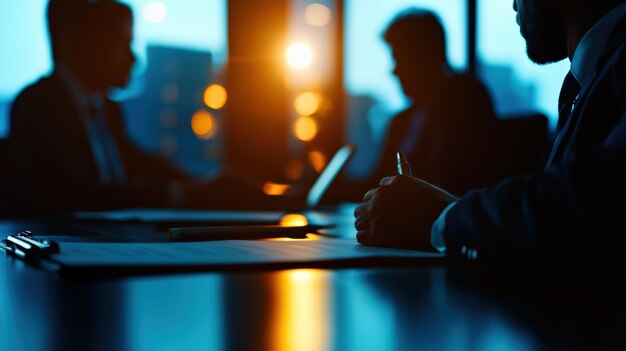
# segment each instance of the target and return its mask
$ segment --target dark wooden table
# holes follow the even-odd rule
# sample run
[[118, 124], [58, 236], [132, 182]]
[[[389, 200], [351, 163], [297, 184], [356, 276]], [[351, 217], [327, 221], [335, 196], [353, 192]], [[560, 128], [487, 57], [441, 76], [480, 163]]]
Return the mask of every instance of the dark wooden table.
[[[554, 283], [547, 281], [517, 281], [513, 278], [479, 273], [457, 266], [302, 269], [270, 271], [217, 272], [121, 277], [117, 278], [67, 279], [26, 265], [19, 261], [2, 257], [0, 263], [0, 350], [495, 350], [626, 349], [626, 309], [622, 299], [624, 290], [614, 285], [582, 282]], [[83, 239], [123, 237], [140, 240], [139, 233], [159, 235], [155, 229], [144, 224], [119, 224], [77, 221], [67, 218], [0, 221], [0, 234], [14, 233], [26, 227], [47, 235], [76, 235]], [[354, 235], [349, 214], [345, 211], [337, 213], [341, 224], [336, 231], [342, 235]]]

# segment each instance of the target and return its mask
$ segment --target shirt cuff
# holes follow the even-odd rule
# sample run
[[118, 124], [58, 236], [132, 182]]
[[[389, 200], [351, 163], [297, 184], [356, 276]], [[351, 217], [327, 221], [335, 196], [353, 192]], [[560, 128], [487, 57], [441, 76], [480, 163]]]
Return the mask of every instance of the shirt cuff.
[[441, 253], [445, 253], [447, 248], [446, 247], [445, 240], [443, 234], [445, 230], [445, 220], [447, 214], [456, 203], [457, 202], [453, 202], [445, 208], [437, 219], [434, 223], [431, 228], [431, 244], [437, 251]]

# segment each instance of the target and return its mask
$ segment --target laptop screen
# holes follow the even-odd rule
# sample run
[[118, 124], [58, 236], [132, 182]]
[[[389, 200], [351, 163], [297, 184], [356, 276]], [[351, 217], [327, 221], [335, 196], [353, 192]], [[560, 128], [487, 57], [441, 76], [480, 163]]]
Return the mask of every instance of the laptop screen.
[[307, 208], [315, 208], [319, 205], [322, 198], [336, 177], [343, 169], [354, 152], [354, 147], [351, 145], [345, 145], [338, 150], [325, 168], [315, 182], [308, 193], [306, 202]]

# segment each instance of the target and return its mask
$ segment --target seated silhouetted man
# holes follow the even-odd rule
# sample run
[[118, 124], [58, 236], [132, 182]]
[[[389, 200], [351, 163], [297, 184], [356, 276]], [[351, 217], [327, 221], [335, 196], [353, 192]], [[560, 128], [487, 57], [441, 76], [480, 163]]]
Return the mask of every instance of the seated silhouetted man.
[[132, 36], [132, 12], [127, 6], [114, 1], [50, 0], [48, 7], [48, 20], [54, 66], [54, 72], [21, 92], [13, 104], [11, 116], [11, 140], [16, 166], [16, 178], [23, 203], [19, 204], [25, 212], [38, 211], [102, 208], [114, 206], [163, 205], [171, 202], [177, 190], [174, 182], [188, 181], [187, 176], [164, 161], [140, 150], [125, 136], [120, 106], [106, 97], [109, 89], [126, 85], [135, 59], [130, 47]]
[[418, 9], [408, 9], [399, 14], [392, 22], [384, 34], [384, 38], [390, 46], [395, 63], [394, 73], [398, 78], [404, 92], [411, 101], [410, 107], [394, 117], [391, 123], [379, 165], [374, 174], [376, 184], [382, 177], [390, 176], [396, 173], [396, 152], [403, 152], [412, 166], [414, 175], [445, 187], [455, 193], [461, 194], [472, 188], [483, 186], [489, 179], [489, 167], [475, 168], [485, 157], [484, 141], [481, 137], [493, 126], [495, 118], [490, 97], [484, 86], [477, 80], [469, 75], [457, 74], [449, 66], [446, 56], [446, 43], [444, 30], [438, 18], [431, 12]]
[[540, 64], [559, 61], [569, 57], [572, 67], [564, 82], [559, 101], [560, 108], [557, 138], [545, 170], [505, 181], [493, 188], [471, 191], [460, 200], [418, 178], [398, 176], [383, 179], [378, 188], [365, 195], [365, 203], [355, 210], [358, 240], [363, 244], [414, 248], [431, 250], [435, 247], [451, 256], [487, 262], [506, 262], [526, 268], [535, 264], [547, 269], [557, 267], [569, 268], [587, 266], [608, 268], [609, 273], [625, 266], [626, 232], [626, 64], [626, 3], [622, 0], [514, 0], [514, 6], [530, 59]]

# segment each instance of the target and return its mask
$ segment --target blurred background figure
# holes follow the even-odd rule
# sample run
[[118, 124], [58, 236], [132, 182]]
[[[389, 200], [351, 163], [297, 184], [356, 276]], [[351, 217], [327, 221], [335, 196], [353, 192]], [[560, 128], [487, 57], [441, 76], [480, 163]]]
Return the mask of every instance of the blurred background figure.
[[[410, 102], [408, 107], [392, 118], [385, 137], [377, 166], [366, 180], [358, 182], [337, 192], [354, 200], [359, 200], [367, 189], [377, 186], [381, 178], [396, 174], [396, 152], [403, 152], [412, 166], [413, 175], [443, 187], [460, 196], [471, 189], [489, 186], [507, 177], [540, 167], [543, 162], [547, 140], [547, 122], [545, 117], [518, 118], [498, 120], [489, 93], [483, 84], [472, 75], [455, 72], [447, 60], [446, 35], [438, 16], [430, 11], [418, 8], [409, 8], [399, 13], [384, 30], [383, 37], [389, 47], [394, 61], [393, 72]], [[346, 194], [349, 187], [351, 194]]]
[[48, 24], [54, 69], [51, 75], [41, 79], [21, 92], [13, 104], [11, 115], [11, 139], [16, 176], [33, 209], [86, 209], [116, 205], [151, 204], [165, 204], [170, 200], [171, 182], [189, 180], [186, 175], [163, 160], [139, 150], [125, 135], [122, 113], [119, 105], [108, 98], [110, 89], [124, 87], [128, 82], [135, 57], [131, 50], [133, 18], [129, 7], [113, 1], [53, 0], [48, 3]]
[[[445, 31], [437, 15], [430, 11], [417, 8], [409, 8], [398, 14], [391, 22], [383, 33], [383, 38], [389, 46], [394, 62], [393, 71], [411, 104], [391, 119], [377, 166], [365, 181], [353, 182], [352, 186], [345, 186], [338, 197], [345, 196], [358, 201], [369, 188], [376, 187], [381, 178], [396, 174], [396, 152], [403, 152], [412, 166], [413, 175], [445, 187], [456, 193], [461, 194], [473, 188], [488, 185], [494, 178], [493, 173], [485, 163], [491, 161], [489, 154], [491, 145], [485, 141], [496, 127], [496, 117], [489, 94], [481, 82], [472, 76], [454, 72], [447, 60]], [[350, 189], [351, 194], [347, 195], [346, 189]]]
[[404, 92], [411, 101], [411, 105], [392, 119], [386, 139], [379, 164], [373, 175], [372, 181], [376, 182], [382, 178], [396, 173], [396, 152], [403, 152], [412, 166], [414, 175], [446, 187], [457, 193], [462, 193], [470, 189], [484, 184], [484, 175], [479, 172], [472, 174], [471, 169], [482, 163], [486, 151], [483, 139], [494, 125], [495, 117], [489, 93], [479, 81], [471, 76], [454, 72], [448, 63], [444, 30], [437, 16], [429, 11], [413, 8], [404, 11], [395, 18], [384, 33], [384, 38], [389, 45], [395, 64], [393, 72], [397, 77]]
[[227, 193], [236, 189], [245, 192], [245, 184], [226, 184], [222, 181], [212, 188], [204, 184], [195, 184], [189, 176], [163, 159], [141, 150], [125, 133], [122, 111], [119, 105], [109, 98], [110, 90], [127, 86], [135, 57], [131, 49], [133, 18], [130, 7], [115, 1], [51, 0], [48, 5], [48, 23], [54, 68], [51, 75], [41, 79], [21, 92], [14, 102], [11, 113], [11, 131], [10, 142], [15, 162], [14, 177], [24, 202], [19, 204], [25, 212], [97, 209], [115, 207], [211, 204], [211, 197], [219, 199], [221, 206], [229, 203], [221, 198]]

